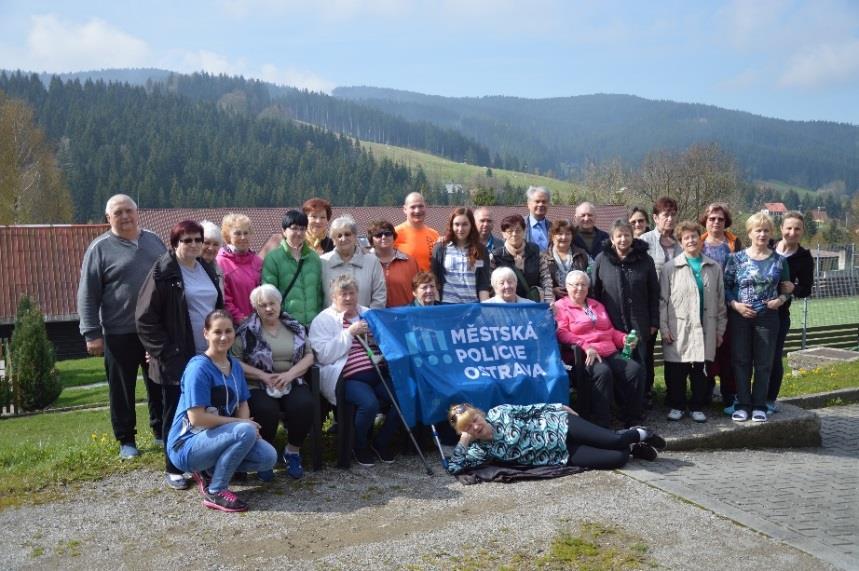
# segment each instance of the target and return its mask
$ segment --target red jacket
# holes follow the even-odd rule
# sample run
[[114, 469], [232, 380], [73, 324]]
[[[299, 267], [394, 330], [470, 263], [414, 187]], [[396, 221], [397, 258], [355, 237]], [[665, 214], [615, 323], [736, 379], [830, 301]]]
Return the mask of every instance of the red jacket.
[[236, 253], [224, 247], [218, 253], [216, 260], [224, 275], [224, 306], [232, 315], [237, 325], [254, 311], [249, 297], [252, 290], [260, 284], [263, 263], [262, 259], [250, 250], [244, 253]]
[[577, 345], [585, 351], [593, 347], [601, 357], [608, 357], [623, 347], [626, 334], [614, 328], [602, 303], [587, 297], [586, 303], [596, 316], [595, 321], [588, 317], [583, 308], [575, 304], [570, 297], [565, 297], [555, 302], [555, 317], [557, 324], [557, 336], [560, 343], [568, 345]]

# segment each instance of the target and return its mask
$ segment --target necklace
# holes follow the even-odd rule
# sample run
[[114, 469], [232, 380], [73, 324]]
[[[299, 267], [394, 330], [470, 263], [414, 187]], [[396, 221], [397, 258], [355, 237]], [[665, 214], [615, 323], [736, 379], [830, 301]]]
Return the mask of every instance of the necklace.
[[231, 366], [229, 360], [228, 360], [224, 363], [220, 363], [212, 359], [212, 360], [221, 372], [225, 374], [229, 373], [231, 370]]

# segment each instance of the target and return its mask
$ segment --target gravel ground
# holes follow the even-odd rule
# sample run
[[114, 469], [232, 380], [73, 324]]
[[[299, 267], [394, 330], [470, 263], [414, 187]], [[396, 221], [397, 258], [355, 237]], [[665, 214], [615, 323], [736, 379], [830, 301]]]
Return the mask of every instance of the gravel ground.
[[297, 569], [364, 568], [454, 568], [458, 557], [488, 547], [500, 563], [508, 553], [539, 554], [559, 531], [574, 531], [584, 521], [615, 527], [647, 544], [650, 558], [662, 569], [764, 568], [768, 571], [828, 569], [820, 560], [616, 472], [589, 472], [549, 481], [463, 486], [437, 469], [435, 477], [427, 477], [415, 458], [405, 458], [392, 465], [343, 471], [330, 468], [296, 483], [281, 475], [271, 484], [236, 486], [253, 510], [244, 514], [226, 514], [205, 509], [195, 488], [180, 493], [162, 487], [160, 473], [143, 470], [121, 477], [113, 477], [69, 491], [67, 499], [44, 505], [21, 507], [0, 512], [4, 542], [0, 550], [0, 567], [12, 569], [163, 569], [167, 568], [218, 569], [289, 568]]

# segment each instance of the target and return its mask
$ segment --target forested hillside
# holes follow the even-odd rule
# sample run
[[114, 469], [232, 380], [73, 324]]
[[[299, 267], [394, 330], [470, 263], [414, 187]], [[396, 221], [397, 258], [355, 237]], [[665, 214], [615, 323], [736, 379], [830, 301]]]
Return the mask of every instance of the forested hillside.
[[195, 101], [164, 89], [149, 89], [114, 83], [52, 80], [47, 88], [36, 74], [1, 74], [0, 90], [33, 106], [38, 124], [57, 146], [57, 157], [71, 191], [77, 221], [101, 220], [106, 199], [115, 192], [126, 192], [145, 207], [204, 206], [246, 206], [295, 205], [313, 194], [328, 197], [337, 204], [373, 205], [398, 204], [406, 192], [424, 188], [427, 182], [421, 171], [413, 175], [408, 168], [386, 159], [378, 161], [348, 138], [311, 126], [257, 118], [208, 101]]
[[450, 98], [394, 90], [365, 87], [345, 87], [334, 90], [335, 97], [366, 104], [410, 120], [428, 121], [442, 127], [455, 129], [487, 146], [494, 157], [493, 165], [520, 170], [537, 170], [558, 175], [580, 175], [589, 161], [602, 162], [617, 158], [628, 164], [638, 164], [649, 153], [658, 149], [676, 151], [697, 143], [715, 143], [735, 157], [744, 178], [777, 180], [805, 187], [816, 188], [834, 181], [843, 180], [850, 194], [859, 188], [859, 127], [845, 124], [778, 120], [706, 105], [656, 101], [625, 95], [593, 95], [545, 99], [527, 99], [508, 97]]

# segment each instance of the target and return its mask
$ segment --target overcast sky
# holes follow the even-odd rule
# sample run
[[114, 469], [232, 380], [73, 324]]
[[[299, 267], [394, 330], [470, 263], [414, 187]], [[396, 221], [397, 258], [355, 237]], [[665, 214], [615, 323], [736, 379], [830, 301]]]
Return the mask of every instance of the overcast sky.
[[186, 73], [197, 70], [233, 74], [322, 91], [343, 85], [372, 85], [450, 96], [508, 95], [537, 98], [599, 93], [627, 93], [648, 98], [705, 103], [785, 119], [838, 121], [859, 124], [859, 0], [638, 1], [488, 0], [256, 0], [111, 2], [107, 0], [41, 1], [0, 0], [0, 68], [61, 72], [123, 67], [157, 67]]

